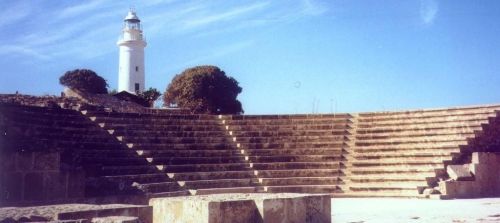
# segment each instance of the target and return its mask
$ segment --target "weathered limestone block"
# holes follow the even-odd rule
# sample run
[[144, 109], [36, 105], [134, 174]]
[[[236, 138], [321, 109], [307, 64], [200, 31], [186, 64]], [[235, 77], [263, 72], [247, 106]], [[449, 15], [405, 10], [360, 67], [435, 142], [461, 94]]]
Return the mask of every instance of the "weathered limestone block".
[[33, 170], [33, 153], [31, 152], [19, 152], [16, 157], [17, 169], [17, 170], [22, 171], [29, 171]]
[[108, 217], [103, 217], [93, 218], [91, 222], [94, 223], [140, 223], [139, 219], [138, 217], [124, 216], [110, 216]]
[[67, 171], [66, 174], [68, 175], [67, 190], [67, 197], [70, 198], [79, 198], [84, 196], [85, 190], [85, 172], [82, 170], [70, 170], [72, 171]]
[[478, 164], [482, 163], [484, 164], [489, 163], [487, 164], [495, 163], [499, 163], [499, 161], [500, 157], [499, 157], [493, 153], [477, 152], [476, 152], [472, 154], [472, 163], [474, 164]]
[[[104, 209], [83, 210], [79, 211], [75, 211], [59, 213], [57, 215], [58, 220], [84, 219], [92, 219], [92, 222], [96, 222], [93, 220], [101, 220], [98, 222], [128, 222], [134, 218], [139, 220], [136, 222], [152, 223], [152, 207], [143, 205], [131, 205], [126, 207], [112, 207]], [[118, 221], [121, 219], [126, 221]], [[120, 215], [120, 218], [115, 217]], [[127, 217], [134, 217], [132, 218], [125, 218]], [[106, 220], [111, 220], [109, 221], [104, 221]], [[117, 220], [115, 221], [110, 221], [112, 220]]]
[[24, 175], [24, 199], [28, 201], [36, 201], [43, 200], [44, 198], [43, 178], [43, 173], [31, 172]]
[[462, 165], [448, 165], [447, 168], [447, 172], [451, 179], [460, 181], [473, 180], [474, 178], [469, 168], [469, 164], [466, 164]]
[[2, 172], [5, 171], [10, 171], [8, 172], [15, 171], [16, 169], [16, 153], [4, 153], [0, 154], [0, 165], [1, 169], [0, 169]]
[[4, 176], [5, 181], [3, 183], [3, 189], [0, 199], [2, 201], [14, 201], [19, 200], [22, 198], [23, 190], [23, 174], [19, 172], [13, 172], [9, 173], [5, 173]]
[[155, 198], [150, 200], [150, 205], [153, 206], [153, 222], [157, 223], [164, 222], [204, 222], [208, 223], [231, 222], [268, 222], [272, 223], [289, 222], [331, 222], [331, 197], [327, 195], [293, 194], [288, 193], [278, 194], [257, 194], [221, 194], [166, 198]]
[[52, 170], [56, 171], [59, 170], [60, 166], [60, 154], [56, 152], [51, 153], [47, 153], [43, 152], [45, 153], [34, 153], [34, 166], [35, 170], [40, 171], [48, 170]]
[[43, 182], [44, 180], [43, 188], [45, 188], [45, 197], [47, 200], [51, 200], [62, 199], [66, 197], [67, 179], [67, 175], [62, 173], [58, 171], [55, 171], [51, 173], [45, 173], [43, 176]]
[[496, 170], [500, 169], [500, 153], [472, 153], [472, 164], [469, 165], [470, 172], [474, 174], [474, 181], [445, 181], [439, 182], [440, 191], [444, 194], [451, 198], [472, 198], [481, 197], [500, 196], [500, 172]]

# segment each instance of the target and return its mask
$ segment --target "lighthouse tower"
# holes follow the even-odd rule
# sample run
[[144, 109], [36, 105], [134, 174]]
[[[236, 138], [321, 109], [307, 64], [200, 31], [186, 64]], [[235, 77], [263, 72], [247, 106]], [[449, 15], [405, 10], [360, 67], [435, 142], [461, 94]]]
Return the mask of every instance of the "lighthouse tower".
[[124, 24], [121, 35], [117, 43], [119, 47], [119, 69], [118, 92], [126, 91], [133, 93], [143, 92], [145, 83], [144, 49], [147, 45], [145, 41], [139, 19], [134, 11], [130, 10], [124, 20]]

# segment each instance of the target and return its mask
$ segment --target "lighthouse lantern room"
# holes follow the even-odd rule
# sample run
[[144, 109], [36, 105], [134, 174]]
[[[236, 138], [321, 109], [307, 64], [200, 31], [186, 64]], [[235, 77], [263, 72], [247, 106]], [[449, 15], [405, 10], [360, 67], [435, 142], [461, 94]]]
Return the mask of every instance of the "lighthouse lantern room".
[[145, 80], [144, 49], [147, 45], [143, 35], [143, 33], [139, 19], [134, 11], [130, 10], [124, 20], [124, 24], [121, 35], [117, 43], [119, 47], [119, 67], [118, 92], [125, 91], [136, 94], [144, 91]]

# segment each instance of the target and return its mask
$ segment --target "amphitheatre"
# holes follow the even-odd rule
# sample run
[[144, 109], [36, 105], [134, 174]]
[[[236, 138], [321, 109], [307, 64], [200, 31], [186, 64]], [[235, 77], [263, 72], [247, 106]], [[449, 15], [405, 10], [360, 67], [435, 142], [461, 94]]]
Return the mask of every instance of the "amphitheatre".
[[[500, 188], [500, 104], [402, 111], [373, 111], [353, 113], [259, 115], [218, 115], [200, 114], [179, 108], [151, 108], [114, 96], [145, 92], [144, 51], [146, 44], [139, 18], [131, 9], [124, 20], [122, 33], [117, 44], [120, 49], [118, 94], [92, 94], [70, 89], [60, 96], [34, 96], [22, 94], [0, 94], [0, 223], [31, 222], [111, 222], [116, 223], [211, 222], [264, 222], [268, 223], [301, 222], [319, 223], [336, 222], [500, 222]], [[235, 98], [241, 90], [237, 85]], [[216, 94], [220, 97], [232, 94]]]
[[[5, 94], [0, 97], [1, 156], [2, 170], [0, 213], [6, 222], [37, 220], [69, 222], [169, 222], [151, 220], [159, 218], [168, 219], [160, 211], [177, 210], [181, 222], [287, 222], [285, 218], [302, 219], [296, 222], [335, 222], [335, 214], [332, 220], [330, 208], [335, 212], [335, 198], [369, 198], [391, 197], [437, 199], [451, 199], [492, 197], [500, 195], [500, 157], [496, 152], [499, 145], [497, 111], [500, 105], [490, 105], [395, 112], [368, 112], [353, 114], [269, 115], [205, 115], [191, 114], [182, 110], [152, 109], [104, 95], [81, 94], [77, 97], [40, 97], [17, 94]], [[38, 206], [41, 211], [10, 208], [22, 206]], [[112, 221], [110, 216], [121, 216], [125, 219]], [[277, 208], [280, 215], [271, 212]], [[239, 213], [231, 217], [227, 213]]]

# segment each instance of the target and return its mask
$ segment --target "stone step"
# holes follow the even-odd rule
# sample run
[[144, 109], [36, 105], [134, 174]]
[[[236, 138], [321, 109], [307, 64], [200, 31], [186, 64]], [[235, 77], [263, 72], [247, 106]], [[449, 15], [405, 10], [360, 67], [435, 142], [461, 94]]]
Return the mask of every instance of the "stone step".
[[476, 136], [473, 134], [464, 134], [460, 135], [451, 135], [433, 136], [417, 137], [399, 138], [393, 139], [371, 140], [357, 140], [355, 143], [356, 146], [361, 146], [382, 145], [387, 145], [408, 144], [419, 143], [440, 142], [459, 141], [463, 141], [469, 138], [473, 138]]
[[142, 143], [126, 142], [128, 143], [132, 143], [133, 145], [132, 149], [149, 150], [173, 150], [177, 149], [182, 150], [219, 150], [230, 149], [234, 150], [235, 146], [225, 143], [191, 143], [187, 144], [179, 143], [172, 144], [150, 143]]
[[[282, 155], [331, 155], [340, 156], [342, 152], [342, 148], [298, 148], [296, 149], [245, 149], [237, 150], [242, 154], [256, 156], [261, 156]], [[242, 150], [245, 151], [241, 153]]]
[[168, 165], [156, 165], [120, 166], [107, 166], [103, 167], [103, 175], [125, 175], [134, 174], [157, 173], [169, 173], [190, 172], [194, 172], [227, 171], [237, 171], [250, 170], [250, 165], [247, 163], [220, 163], [210, 164], [204, 163], [202, 164], [190, 164]]
[[132, 129], [142, 131], [176, 131], [181, 132], [185, 131], [189, 132], [192, 131], [196, 132], [205, 131], [221, 131], [223, 127], [216, 125], [195, 125], [191, 126], [183, 125], [158, 126], [146, 125], [119, 125], [111, 123], [104, 123], [104, 126], [108, 129], [112, 129], [118, 132], [127, 130], [128, 129]]
[[70, 135], [78, 134], [87, 135], [101, 135], [105, 132], [104, 131], [98, 127], [92, 124], [84, 128], [67, 126], [60, 126], [40, 125], [42, 126], [33, 125], [29, 123], [24, 124], [20, 123], [10, 123], [10, 126], [15, 126], [16, 128], [25, 129], [29, 131], [36, 132], [40, 132], [45, 134], [54, 135], [63, 135], [61, 134]]
[[400, 138], [415, 137], [437, 136], [448, 135], [457, 135], [474, 133], [482, 130], [482, 127], [471, 127], [467, 128], [462, 128], [456, 129], [458, 128], [445, 129], [447, 128], [439, 129], [423, 130], [419, 130], [408, 132], [385, 132], [379, 133], [361, 134], [357, 134], [356, 137], [357, 140], [369, 140], [392, 139]]
[[158, 126], [181, 125], [219, 125], [220, 121], [213, 119], [193, 119], [195, 120], [187, 119], [180, 119], [158, 118], [144, 118], [146, 119], [138, 118], [111, 118], [103, 116], [86, 116], [89, 117], [96, 117], [96, 121], [99, 122], [113, 123], [115, 125], [147, 125]]
[[114, 135], [131, 136], [137, 136], [160, 137], [195, 137], [199, 138], [210, 137], [225, 137], [228, 135], [224, 131], [218, 130], [220, 131], [164, 131], [154, 130], [140, 129], [142, 130], [134, 129], [125, 129], [115, 130], [110, 128], [104, 127], [108, 130], [112, 130]]
[[338, 141], [340, 142], [314, 142], [292, 143], [287, 142], [281, 143], [240, 143], [241, 147], [241, 148], [250, 149], [283, 149], [304, 148], [340, 148], [345, 145], [343, 141]]
[[270, 186], [289, 185], [287, 186], [296, 185], [334, 185], [338, 184], [338, 177], [334, 176], [335, 177], [317, 177], [312, 176], [308, 177], [299, 177], [277, 178], [258, 178], [258, 182], [265, 186]]
[[232, 193], [252, 193], [261, 192], [258, 187], [250, 186], [252, 187], [242, 187], [222, 188], [212, 188], [198, 189], [190, 190], [191, 195], [204, 195], [213, 194]]
[[238, 143], [296, 143], [317, 142], [325, 142], [338, 141], [342, 141], [346, 139], [344, 136], [336, 136], [330, 135], [332, 136], [304, 136], [282, 137], [236, 137]]
[[395, 198], [423, 198], [425, 197], [420, 194], [418, 194], [418, 190], [414, 189], [415, 190], [365, 190], [351, 191], [339, 193], [334, 194], [333, 197], [338, 198], [368, 198], [372, 197], [375, 198], [379, 197], [390, 198], [394, 197]]
[[110, 118], [125, 119], [132, 119], [130, 118], [139, 119], [175, 119], [198, 120], [212, 120], [216, 119], [214, 115], [196, 114], [185, 114], [171, 113], [169, 112], [165, 113], [162, 111], [159, 113], [155, 113], [155, 111], [149, 112], [112, 112], [100, 110], [92, 109], [83, 109], [79, 112], [88, 116], [98, 116]]
[[[106, 157], [94, 158], [82, 158], [83, 163], [99, 163], [105, 165], [119, 165], [123, 166], [128, 165], [145, 165], [149, 164], [156, 165], [170, 165], [193, 164], [214, 164], [235, 163], [244, 162], [244, 157], [239, 156], [225, 157], [227, 156], [221, 157], [222, 156], [216, 157], [211, 156], [209, 157], [159, 157], [137, 157], [115, 158]], [[279, 159], [280, 157], [275, 158]]]
[[404, 131], [408, 131], [424, 129], [448, 128], [457, 128], [462, 127], [466, 128], [471, 127], [479, 127], [480, 125], [489, 123], [487, 119], [481, 119], [479, 120], [474, 120], [458, 122], [430, 123], [417, 123], [401, 125], [402, 124], [386, 125], [369, 125], [371, 126], [365, 125], [366, 126], [360, 125], [357, 126], [357, 131], [360, 133], [386, 132]]
[[254, 169], [259, 171], [264, 170], [278, 170], [289, 169], [287, 170], [298, 169], [338, 169], [340, 165], [340, 162], [274, 162], [270, 163], [251, 163]]
[[412, 166], [406, 165], [381, 166], [371, 167], [358, 167], [350, 169], [351, 174], [356, 175], [365, 175], [396, 174], [433, 174], [440, 170], [444, 168], [443, 164], [439, 165], [410, 165]]
[[380, 126], [387, 125], [392, 125], [398, 123], [402, 125], [406, 124], [425, 123], [433, 123], [456, 122], [461, 122], [474, 120], [478, 120], [487, 119], [494, 116], [494, 113], [489, 112], [489, 113], [462, 115], [440, 116], [434, 117], [416, 117], [418, 118], [404, 117], [397, 119], [392, 118], [390, 119], [364, 119], [362, 118], [357, 120], [363, 124], [360, 126], [369, 125], [373, 126], [376, 125]]
[[35, 132], [27, 130], [24, 134], [28, 134], [30, 138], [40, 140], [45, 140], [52, 143], [60, 141], [84, 142], [101, 143], [115, 143], [117, 142], [115, 138], [109, 136], [104, 134], [104, 132], [100, 135], [78, 134], [53, 134], [45, 132]]
[[349, 116], [325, 117], [269, 117], [249, 118], [246, 114], [245, 117], [241, 119], [236, 119], [232, 118], [224, 117], [220, 120], [226, 120], [227, 122], [234, 123], [242, 125], [255, 123], [270, 124], [293, 123], [308, 123], [321, 122], [344, 121], [349, 119]]
[[323, 169], [315, 169], [311, 168], [305, 169], [290, 169], [268, 170], [256, 170], [257, 174], [256, 176], [260, 178], [278, 178], [301, 177], [335, 177], [339, 176], [339, 165], [338, 165], [333, 168]]
[[316, 136], [335, 135], [335, 136], [348, 134], [347, 130], [341, 129], [328, 129], [326, 130], [306, 130], [298, 131], [290, 130], [286, 130], [280, 131], [282, 130], [274, 131], [259, 131], [261, 130], [253, 131], [236, 131], [232, 132], [233, 135], [239, 137], [281, 137], [304, 136]]
[[343, 113], [340, 113], [336, 114], [295, 114], [273, 115], [224, 115], [218, 116], [222, 119], [229, 120], [251, 120], [272, 119], [282, 119], [287, 120], [294, 119], [292, 120], [303, 119], [332, 119], [330, 118], [347, 119], [353, 116], [349, 115], [351, 114]]
[[[139, 165], [131, 166], [133, 165], [121, 166], [104, 166], [100, 172], [101, 175], [105, 176], [128, 175], [142, 174], [163, 173], [171, 173], [194, 172], [207, 172], [234, 171], [238, 171], [251, 170], [248, 163], [223, 163], [221, 164], [195, 164], [173, 165]], [[271, 167], [275, 166], [272, 163], [270, 166]]]
[[177, 191], [163, 192], [151, 193], [144, 195], [149, 199], [153, 198], [170, 197], [189, 196], [191, 195], [189, 191], [187, 189], [183, 188], [182, 190]]
[[429, 158], [438, 157], [445, 158], [445, 157], [449, 158], [459, 154], [460, 150], [461, 149], [453, 147], [453, 148], [446, 150], [440, 149], [435, 151], [429, 150], [431, 151], [423, 151], [409, 152], [405, 151], [404, 153], [397, 153], [392, 151], [386, 152], [381, 152], [355, 153], [357, 152], [351, 153], [351, 156], [358, 160], [366, 160], [389, 159], [398, 159], [402, 158], [413, 159]]
[[392, 183], [383, 182], [379, 183], [355, 183], [357, 184], [351, 183], [348, 188], [352, 191], [406, 191], [406, 192], [410, 191], [415, 190], [416, 193], [418, 193], [418, 187], [424, 187], [428, 186], [427, 183], [423, 182], [422, 184], [406, 183], [402, 183], [398, 182]]
[[432, 132], [460, 131], [464, 130], [465, 131], [482, 130], [482, 125], [486, 123], [478, 122], [477, 123], [465, 125], [460, 125], [456, 123], [452, 125], [448, 124], [447, 125], [423, 126], [416, 125], [408, 128], [408, 126], [403, 126], [391, 128], [381, 128], [359, 129], [356, 128], [356, 135], [359, 137], [368, 136], [372, 136], [372, 135], [376, 136], [393, 135], [411, 135], [417, 133], [423, 133], [421, 134]]
[[219, 188], [224, 188], [243, 187], [247, 187], [256, 186], [259, 184], [254, 184], [255, 180], [250, 178], [241, 178], [239, 179], [213, 179], [207, 180], [185, 181], [180, 181], [181, 183], [185, 183], [185, 187], [191, 189], [198, 189]]
[[431, 178], [433, 174], [415, 174], [403, 175], [388, 174], [384, 175], [379, 175], [357, 176], [352, 176], [349, 178], [351, 183], [349, 185], [353, 185], [365, 183], [371, 184], [372, 183], [407, 183], [418, 184], [418, 185], [422, 184], [427, 184], [427, 182], [426, 178]]
[[399, 118], [407, 118], [414, 117], [416, 118], [421, 117], [444, 116], [460, 115], [464, 115], [480, 113], [489, 113], [495, 110], [499, 110], [500, 106], [496, 105], [489, 106], [464, 107], [440, 109], [416, 110], [411, 111], [391, 112], [376, 112], [358, 113], [359, 119], [367, 118], [370, 119]]
[[143, 174], [127, 175], [109, 176], [105, 176], [99, 177], [100, 179], [104, 181], [115, 182], [131, 182], [131, 183], [135, 182], [143, 184], [148, 183], [155, 183], [168, 181], [172, 181], [167, 175], [166, 173], [152, 173], [150, 174]]
[[180, 181], [192, 181], [205, 180], [228, 179], [254, 178], [255, 177], [254, 170], [244, 170], [242, 171], [224, 171], [214, 172], [216, 171], [208, 172], [193, 172], [171, 173], [167, 173], [168, 176], [175, 180]]
[[232, 142], [226, 137], [164, 137], [144, 136], [122, 136], [124, 141], [129, 142], [137, 143], [138, 144], [142, 143], [161, 144], [193, 144], [197, 143], [199, 144], [203, 143], [204, 144], [227, 143]]
[[142, 191], [145, 193], [154, 193], [169, 192], [185, 190], [184, 187], [177, 182], [157, 182], [155, 183], [137, 183], [133, 185], [133, 186]]
[[335, 185], [284, 185], [282, 186], [264, 186], [266, 192], [277, 193], [336, 193], [341, 192], [341, 190], [339, 186]]
[[50, 127], [58, 129], [68, 128], [79, 129], [93, 128], [96, 127], [94, 124], [85, 120], [78, 120], [78, 119], [70, 121], [58, 120], [54, 120], [39, 118], [40, 119], [25, 117], [15, 117], [17, 118], [8, 117], [8, 121], [19, 127], [30, 128], [39, 128], [37, 127], [43, 128]]
[[445, 162], [443, 161], [447, 161], [451, 160], [451, 157], [450, 157], [444, 156], [446, 157], [407, 157], [401, 158], [403, 157], [395, 158], [388, 158], [378, 159], [352, 160], [350, 164], [353, 166], [373, 166], [392, 165], [407, 164], [405, 165], [427, 164], [437, 164]]
[[45, 141], [44, 143], [48, 145], [51, 145], [54, 149], [57, 148], [63, 148], [79, 150], [84, 150], [88, 149], [95, 150], [123, 150], [127, 148], [125, 144], [117, 142], [109, 142], [105, 143], [101, 142], [81, 141], [67, 140], [58, 140], [56, 141]]
[[227, 130], [234, 131], [299, 131], [322, 130], [340, 130], [338, 129], [344, 130], [348, 128], [347, 124], [316, 124], [312, 125], [258, 125], [247, 125], [243, 126], [237, 125], [230, 125]]
[[387, 145], [368, 145], [364, 146], [356, 145], [354, 151], [361, 153], [362, 152], [374, 152], [391, 151], [400, 152], [408, 150], [414, 150], [441, 149], [458, 148], [463, 145], [467, 145], [467, 140], [458, 140], [454, 141], [431, 142], [421, 143], [409, 143], [405, 144]]
[[172, 150], [168, 149], [164, 149], [162, 150], [138, 150], [142, 157], [155, 157], [159, 156], [184, 157], [218, 157], [222, 156], [224, 157], [237, 156], [241, 156], [241, 151], [234, 149], [225, 149], [217, 150], [219, 149], [201, 150], [182, 150], [176, 149]]
[[338, 155], [312, 155], [306, 154], [304, 155], [282, 155], [262, 156], [245, 156], [245, 160], [248, 157], [248, 160], [255, 163], [268, 162], [319, 162], [336, 161], [340, 161], [341, 159], [342, 158]]

